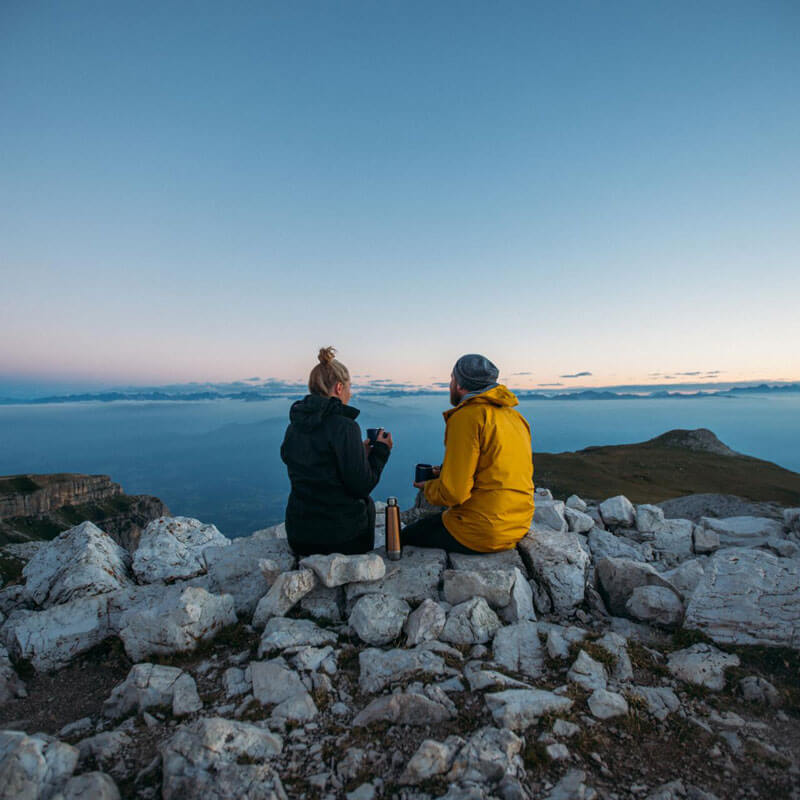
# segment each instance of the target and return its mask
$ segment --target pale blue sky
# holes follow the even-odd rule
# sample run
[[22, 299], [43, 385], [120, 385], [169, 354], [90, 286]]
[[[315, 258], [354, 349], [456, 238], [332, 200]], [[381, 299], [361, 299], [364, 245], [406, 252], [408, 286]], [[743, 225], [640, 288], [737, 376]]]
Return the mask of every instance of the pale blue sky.
[[417, 383], [446, 379], [455, 356], [482, 351], [531, 388], [582, 372], [581, 385], [647, 383], [649, 373], [714, 372], [720, 380], [800, 379], [800, 315], [800, 6], [793, 2], [338, 3], [6, 2], [0, 8], [0, 376], [117, 383], [239, 379], [253, 375], [304, 378], [320, 345], [334, 343], [353, 372]]

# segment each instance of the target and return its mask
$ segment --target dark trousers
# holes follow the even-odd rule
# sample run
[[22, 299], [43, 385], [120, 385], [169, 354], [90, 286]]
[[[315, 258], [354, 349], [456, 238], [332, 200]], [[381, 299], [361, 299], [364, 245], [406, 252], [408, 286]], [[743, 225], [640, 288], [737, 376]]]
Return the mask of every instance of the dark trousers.
[[403, 528], [401, 535], [401, 540], [403, 547], [408, 545], [423, 547], [443, 549], [448, 552], [452, 552], [464, 554], [474, 554], [478, 552], [466, 547], [456, 540], [447, 530], [442, 521], [442, 512], [424, 518]]
[[374, 536], [376, 513], [375, 505], [371, 497], [365, 500], [367, 507], [367, 526], [353, 538], [334, 542], [321, 540], [314, 542], [300, 542], [293, 540], [291, 535], [288, 536], [290, 546], [295, 555], [302, 557], [318, 554], [324, 554], [339, 553], [347, 555], [364, 554], [374, 549]]

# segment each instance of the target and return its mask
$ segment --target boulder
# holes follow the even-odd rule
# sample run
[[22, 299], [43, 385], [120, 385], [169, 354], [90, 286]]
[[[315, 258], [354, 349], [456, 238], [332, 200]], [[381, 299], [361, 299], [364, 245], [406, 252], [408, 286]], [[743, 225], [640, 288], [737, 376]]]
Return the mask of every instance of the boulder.
[[400, 777], [398, 782], [403, 785], [418, 784], [427, 779], [444, 773], [449, 770], [458, 751], [464, 745], [464, 740], [457, 736], [449, 736], [444, 742], [428, 739], [424, 740], [409, 761]]
[[784, 510], [783, 514], [784, 518], [784, 525], [787, 530], [794, 533], [800, 533], [800, 508], [790, 508]]
[[614, 664], [611, 670], [611, 677], [618, 682], [626, 682], [633, 678], [633, 669], [627, 649], [627, 640], [622, 636], [612, 631], [608, 631], [601, 637], [595, 641], [596, 645], [604, 649], [614, 657]]
[[539, 590], [550, 602], [556, 614], [570, 614], [575, 607], [583, 602], [589, 557], [581, 546], [579, 535], [569, 532], [558, 532], [540, 528], [534, 525], [529, 533], [519, 542], [518, 547]]
[[572, 494], [566, 501], [566, 508], [572, 509], [581, 512], [586, 512], [587, 508], [587, 503], [581, 498], [577, 494]]
[[659, 586], [638, 586], [634, 590], [626, 604], [627, 614], [634, 619], [667, 628], [674, 628], [679, 627], [683, 618], [684, 609], [674, 590]]
[[780, 558], [766, 551], [741, 548], [732, 548], [717, 551], [706, 565], [704, 574], [689, 602], [684, 622], [684, 627], [701, 630], [718, 643], [785, 646], [800, 650], [800, 560]]
[[600, 688], [593, 691], [588, 701], [589, 709], [593, 716], [599, 719], [604, 720], [629, 713], [628, 712], [628, 704], [624, 697], [620, 694]]
[[643, 562], [652, 559], [652, 549], [649, 544], [640, 544], [625, 538], [617, 536], [611, 532], [603, 530], [597, 527], [593, 527], [588, 534], [587, 544], [596, 561], [601, 558], [623, 558]]
[[537, 500], [535, 503], [535, 509], [533, 521], [536, 525], [563, 532], [567, 530], [567, 522], [565, 518], [565, 506], [563, 502], [559, 501], [547, 500], [541, 501]]
[[438, 639], [444, 627], [446, 620], [446, 612], [440, 604], [427, 598], [407, 617], [404, 627], [408, 646], [414, 646], [424, 642]]
[[435, 677], [444, 675], [446, 671], [444, 659], [432, 651], [418, 648], [408, 650], [396, 649], [385, 651], [369, 647], [359, 654], [360, 673], [359, 686], [362, 692], [375, 693], [392, 684], [404, 682], [411, 678], [424, 675]]
[[676, 561], [691, 557], [693, 553], [693, 532], [695, 525], [690, 520], [678, 519], [670, 519], [665, 521], [664, 525], [654, 532], [650, 541], [652, 548], [663, 556], [667, 554], [673, 557]]
[[581, 511], [567, 507], [565, 510], [565, 517], [570, 531], [577, 533], [588, 533], [595, 525], [594, 519], [589, 515]]
[[680, 593], [686, 599], [690, 598], [698, 585], [704, 574], [704, 569], [699, 559], [691, 559], [681, 563], [680, 565], [671, 570], [662, 572], [662, 577], [669, 581]]
[[628, 559], [618, 558], [600, 558], [595, 565], [595, 572], [599, 590], [608, 609], [613, 615], [622, 616], [627, 614], [627, 603], [636, 588], [642, 586], [660, 586], [673, 591], [680, 601], [680, 596], [673, 586], [649, 565]]
[[779, 707], [782, 703], [782, 699], [780, 694], [776, 688], [767, 680], [758, 676], [749, 676], [742, 678], [739, 682], [739, 689], [745, 701], [773, 707]]
[[305, 596], [312, 591], [316, 584], [316, 578], [314, 572], [308, 569], [285, 572], [277, 577], [267, 593], [258, 603], [252, 619], [252, 626], [258, 629], [263, 628], [267, 621], [273, 617], [283, 617]]
[[635, 516], [635, 524], [638, 531], [645, 534], [652, 534], [664, 527], [665, 521], [664, 511], [658, 506], [647, 504], [636, 505]]
[[732, 666], [739, 666], [740, 660], [738, 656], [725, 653], [708, 644], [700, 643], [685, 649], [673, 652], [668, 656], [667, 667], [674, 676], [687, 682], [705, 687], [715, 691], [723, 690], [725, 683], [725, 668]]
[[282, 752], [282, 740], [268, 730], [246, 723], [213, 717], [200, 719], [189, 725], [182, 726], [161, 748], [163, 775], [162, 792], [164, 800], [199, 798], [206, 800], [227, 800], [247, 797], [253, 800], [285, 800], [286, 796], [277, 771], [266, 762]]
[[331, 622], [340, 622], [344, 620], [343, 610], [345, 606], [344, 591], [342, 587], [329, 587], [319, 584], [300, 600], [300, 608], [315, 619]]
[[415, 726], [432, 725], [443, 723], [454, 716], [445, 706], [421, 694], [409, 692], [380, 696], [368, 704], [354, 719], [352, 723], [354, 727], [366, 726], [374, 722], [388, 722], [392, 724], [402, 724]]
[[719, 549], [721, 545], [720, 535], [716, 531], [697, 524], [693, 529], [693, 548], [695, 553], [699, 555], [712, 553]]
[[706, 530], [713, 531], [719, 535], [721, 547], [758, 547], [763, 545], [773, 538], [784, 538], [783, 525], [778, 521], [770, 518], [743, 516], [738, 516], [720, 519], [709, 517], [702, 517], [699, 524]]
[[447, 555], [450, 568], [456, 570], [482, 571], [489, 570], [503, 570], [512, 571], [517, 568], [524, 572], [525, 567], [521, 557], [516, 548], [507, 550], [482, 554], [471, 554], [449, 553]]
[[506, 728], [499, 729], [491, 726], [486, 726], [473, 733], [457, 754], [447, 777], [448, 781], [472, 782], [481, 784], [498, 782], [507, 774], [513, 774], [517, 771], [518, 757], [525, 741]]
[[215, 526], [187, 517], [160, 517], [148, 524], [141, 536], [137, 550], [134, 554], [132, 567], [137, 579], [143, 583], [190, 578], [206, 572], [205, 549], [215, 546], [230, 546], [230, 540], [221, 534]]
[[445, 570], [443, 576], [443, 588], [442, 592], [444, 600], [453, 606], [476, 597], [483, 597], [489, 605], [496, 609], [508, 605], [511, 599], [511, 594], [515, 578], [515, 574], [507, 569], [474, 571], [468, 570]]
[[496, 663], [509, 670], [533, 678], [541, 676], [543, 670], [545, 655], [544, 650], [539, 639], [537, 626], [536, 622], [526, 621], [500, 628], [497, 632], [493, 642], [493, 658]]
[[605, 689], [608, 681], [608, 675], [604, 665], [591, 657], [585, 650], [581, 649], [575, 661], [570, 668], [567, 674], [567, 679], [589, 692], [599, 689]]
[[490, 641], [502, 624], [496, 614], [488, 605], [484, 598], [479, 597], [459, 604], [453, 607], [448, 614], [445, 625], [440, 636], [443, 641], [461, 645], [472, 644], [482, 644]]
[[464, 665], [464, 675], [472, 692], [493, 689], [532, 688], [529, 683], [517, 680], [495, 670], [486, 668], [481, 661], [471, 661]]
[[498, 609], [498, 614], [506, 623], [513, 623], [537, 619], [534, 609], [532, 588], [521, 570], [515, 567], [513, 571], [513, 583], [510, 600], [508, 604]]
[[4, 646], [0, 645], [0, 706], [12, 699], [26, 697], [27, 693], [24, 683], [19, 677], [13, 667], [7, 650]]
[[447, 559], [445, 551], [431, 548], [421, 548], [409, 546], [403, 548], [402, 558], [398, 561], [387, 560], [383, 549], [376, 551], [385, 561], [386, 574], [381, 580], [349, 583], [345, 590], [347, 602], [350, 608], [361, 595], [369, 593], [381, 593], [397, 597], [415, 606], [427, 598], [438, 600], [440, 583]]
[[573, 701], [567, 697], [561, 696], [547, 690], [535, 689], [509, 689], [504, 691], [484, 695], [484, 699], [496, 723], [512, 730], [524, 730], [537, 722], [540, 717], [549, 713], [562, 713], [567, 711], [572, 707]]
[[6, 730], [0, 732], [0, 800], [36, 800], [40, 798], [50, 798], [64, 787], [77, 765], [79, 754], [78, 749], [43, 734], [26, 735], [22, 732]]
[[361, 640], [369, 644], [378, 646], [387, 644], [399, 637], [410, 611], [410, 606], [403, 600], [397, 597], [385, 595], [381, 593], [363, 595], [356, 602], [350, 615], [349, 624]]
[[537, 487], [534, 491], [534, 499], [536, 503], [549, 501], [553, 501], [553, 496], [551, 490], [543, 487]]
[[149, 708], [167, 706], [172, 707], [174, 716], [181, 716], [202, 709], [202, 702], [198, 696], [195, 682], [191, 675], [180, 668], [149, 663], [134, 664], [123, 683], [117, 685], [103, 705], [103, 712], [106, 717], [116, 719], [126, 716], [132, 712], [140, 713]]
[[105, 731], [83, 739], [78, 743], [79, 755], [79, 763], [84, 764], [90, 759], [101, 769], [110, 771], [121, 778], [125, 776], [126, 770], [122, 756], [125, 751], [130, 751], [133, 745], [133, 739], [121, 729]]
[[80, 598], [114, 591], [132, 585], [130, 573], [130, 556], [114, 540], [91, 522], [87, 521], [62, 533], [54, 539], [40, 547], [23, 569], [22, 573], [25, 579], [25, 595], [38, 606], [47, 607]]
[[599, 507], [600, 514], [606, 526], [613, 527], [622, 527], [629, 528], [634, 525], [635, 517], [635, 511], [633, 506], [629, 500], [623, 495], [619, 495], [608, 499], [601, 503]]
[[301, 560], [300, 567], [313, 570], [319, 581], [325, 587], [337, 587], [348, 583], [376, 581], [382, 579], [386, 573], [386, 563], [378, 553], [372, 552], [361, 555], [344, 555], [340, 554], [320, 555], [314, 555]]
[[667, 687], [644, 686], [636, 685], [630, 691], [630, 695], [642, 699], [646, 703], [649, 713], [660, 721], [664, 721], [669, 714], [677, 712], [680, 708], [680, 702], [676, 694], [671, 688]]
[[123, 642], [127, 654], [134, 661], [140, 661], [152, 654], [168, 654], [193, 651], [201, 642], [209, 640], [227, 626], [235, 624], [236, 616], [233, 599], [230, 595], [214, 595], [201, 588], [175, 586], [165, 588], [160, 593], [144, 592], [139, 601], [119, 615], [119, 635]]
[[94, 771], [71, 777], [55, 800], [120, 800], [120, 793], [113, 779], [108, 775], [102, 772]]
[[274, 651], [286, 649], [292, 647], [336, 645], [338, 638], [337, 634], [333, 631], [320, 627], [311, 620], [276, 617], [268, 621], [262, 634], [257, 655], [261, 657]]

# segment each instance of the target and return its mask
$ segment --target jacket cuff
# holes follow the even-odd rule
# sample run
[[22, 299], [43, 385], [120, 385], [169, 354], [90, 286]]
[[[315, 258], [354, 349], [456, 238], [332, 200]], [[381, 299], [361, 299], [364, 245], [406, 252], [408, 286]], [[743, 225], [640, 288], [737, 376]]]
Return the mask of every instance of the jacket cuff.
[[384, 442], [377, 441], [372, 444], [370, 454], [371, 460], [373, 457], [383, 466], [389, 458], [390, 453], [390, 449]]

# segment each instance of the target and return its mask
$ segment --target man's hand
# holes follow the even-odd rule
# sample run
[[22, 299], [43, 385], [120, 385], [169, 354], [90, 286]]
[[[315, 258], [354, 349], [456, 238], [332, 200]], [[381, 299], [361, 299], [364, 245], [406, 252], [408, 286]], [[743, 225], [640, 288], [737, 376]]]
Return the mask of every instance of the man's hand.
[[[418, 482], [415, 481], [413, 484], [414, 487], [421, 490], [424, 490], [426, 481], [422, 481]], [[437, 466], [432, 467], [435, 479], [439, 477], [441, 472], [441, 465]]]
[[418, 482], [416, 481], [412, 483], [414, 487], [421, 490], [424, 490], [426, 482], [424, 481]]

